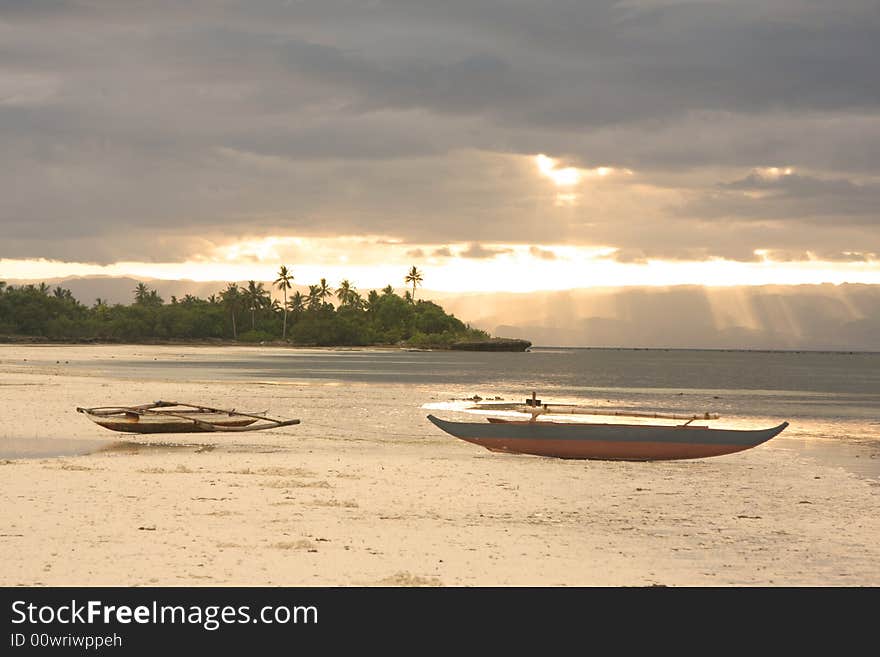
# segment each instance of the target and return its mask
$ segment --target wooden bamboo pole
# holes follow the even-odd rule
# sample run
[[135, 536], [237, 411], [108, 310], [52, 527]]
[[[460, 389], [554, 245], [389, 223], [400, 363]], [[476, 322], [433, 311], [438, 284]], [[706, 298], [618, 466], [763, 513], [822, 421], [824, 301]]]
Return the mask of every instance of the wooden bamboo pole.
[[[265, 420], [268, 424], [258, 425], [251, 425], [239, 427], [223, 425], [219, 425], [212, 422], [174, 413], [165, 412], [160, 414], [172, 417], [192, 421], [197, 426], [208, 432], [236, 432], [253, 431], [293, 425], [301, 423], [299, 419], [287, 420], [275, 420], [264, 417], [251, 416], [261, 420]], [[249, 415], [245, 414], [236, 413], [236, 415]]]
[[721, 415], [713, 413], [693, 414], [678, 414], [656, 413], [605, 410], [574, 406], [545, 404], [539, 407], [521, 406], [514, 410], [535, 415], [542, 414], [552, 414], [557, 415], [561, 414], [637, 417], [665, 419], [698, 420], [710, 420], [719, 419]]
[[[241, 412], [234, 409], [221, 409], [185, 403], [160, 401], [155, 403], [154, 407], [160, 408], [164, 407], [179, 406], [217, 413], [225, 413], [231, 415], [239, 415], [258, 419], [274, 421], [280, 421], [269, 418], [264, 414], [256, 414]], [[161, 414], [169, 414], [164, 411], [155, 411]]]

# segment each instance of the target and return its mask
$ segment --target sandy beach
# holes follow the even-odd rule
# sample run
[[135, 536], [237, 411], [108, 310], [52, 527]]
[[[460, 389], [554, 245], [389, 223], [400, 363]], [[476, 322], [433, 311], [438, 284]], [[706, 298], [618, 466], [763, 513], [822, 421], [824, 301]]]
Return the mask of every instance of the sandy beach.
[[[495, 454], [454, 439], [429, 426], [423, 409], [409, 399], [442, 400], [446, 391], [437, 387], [326, 382], [187, 381], [184, 372], [173, 378], [114, 378], [64, 361], [87, 360], [98, 348], [102, 358], [177, 358], [196, 351], [196, 347], [56, 346], [0, 346], [0, 443], [82, 445], [89, 454], [0, 460], [0, 585], [281, 585], [378, 586], [566, 585], [827, 586], [880, 585], [880, 489], [875, 481], [808, 455], [794, 439], [781, 437], [747, 452], [704, 460], [644, 463], [576, 461]], [[303, 419], [301, 425], [260, 433], [132, 438], [96, 427], [74, 407], [159, 400], [193, 401]]]

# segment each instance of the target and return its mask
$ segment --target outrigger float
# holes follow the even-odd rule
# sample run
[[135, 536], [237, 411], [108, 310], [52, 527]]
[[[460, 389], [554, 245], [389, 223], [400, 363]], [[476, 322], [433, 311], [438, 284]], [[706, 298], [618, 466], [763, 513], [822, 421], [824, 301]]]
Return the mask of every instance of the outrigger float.
[[[769, 429], [747, 430], [719, 429], [691, 424], [695, 421], [719, 419], [719, 414], [709, 413], [685, 415], [679, 414], [622, 412], [568, 405], [543, 404], [533, 396], [523, 404], [491, 404], [471, 407], [467, 410], [509, 410], [530, 414], [531, 418], [487, 417], [488, 423], [452, 422], [428, 414], [427, 419], [444, 431], [455, 437], [481, 446], [491, 451], [573, 459], [629, 460], [637, 461], [703, 458], [739, 452], [764, 443], [780, 433], [789, 425], [787, 421]], [[540, 415], [581, 415], [624, 416], [685, 420], [681, 425], [618, 424], [538, 420]]]
[[103, 427], [117, 432], [146, 434], [167, 433], [232, 432], [258, 431], [299, 424], [299, 419], [283, 420], [271, 418], [264, 413], [249, 413], [228, 409], [220, 409], [198, 405], [167, 401], [159, 401], [136, 406], [116, 406], [85, 408], [77, 407], [77, 412], [85, 414], [90, 420]]

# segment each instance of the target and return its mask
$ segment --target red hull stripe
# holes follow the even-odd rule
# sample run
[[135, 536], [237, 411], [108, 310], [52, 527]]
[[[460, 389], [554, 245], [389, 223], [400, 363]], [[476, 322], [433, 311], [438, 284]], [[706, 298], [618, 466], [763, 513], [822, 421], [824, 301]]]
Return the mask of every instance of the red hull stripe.
[[751, 445], [674, 443], [664, 442], [607, 441], [587, 440], [582, 441], [541, 439], [541, 440], [490, 438], [462, 439], [484, 447], [492, 451], [574, 459], [626, 460], [664, 460], [701, 458], [734, 453], [751, 447]]

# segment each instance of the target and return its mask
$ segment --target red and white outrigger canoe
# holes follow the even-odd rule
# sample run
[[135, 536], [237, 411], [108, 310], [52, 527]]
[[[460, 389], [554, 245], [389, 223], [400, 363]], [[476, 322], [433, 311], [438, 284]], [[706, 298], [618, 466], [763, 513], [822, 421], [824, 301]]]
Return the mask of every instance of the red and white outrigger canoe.
[[784, 422], [772, 428], [755, 430], [718, 429], [690, 424], [695, 420], [718, 419], [717, 415], [706, 414], [689, 416], [654, 414], [635, 414], [631, 415], [688, 420], [682, 425], [615, 424], [537, 420], [537, 416], [544, 413], [601, 414], [597, 412], [576, 413], [573, 407], [524, 406], [520, 410], [533, 414], [530, 420], [489, 417], [487, 423], [446, 421], [429, 414], [427, 419], [444, 431], [455, 437], [484, 447], [490, 451], [574, 459], [626, 460], [640, 461], [702, 458], [734, 453], [760, 445], [782, 432], [789, 424]]

